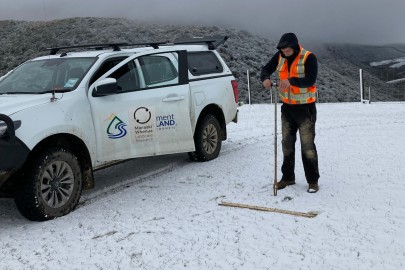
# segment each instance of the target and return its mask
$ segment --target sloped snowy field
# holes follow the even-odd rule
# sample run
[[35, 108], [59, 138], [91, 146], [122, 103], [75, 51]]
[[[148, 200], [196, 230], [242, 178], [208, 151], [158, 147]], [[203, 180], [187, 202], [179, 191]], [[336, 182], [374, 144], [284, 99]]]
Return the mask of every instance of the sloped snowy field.
[[378, 62], [373, 62], [369, 64], [372, 66], [377, 66], [386, 65], [390, 65], [390, 68], [398, 68], [404, 65], [405, 65], [405, 57], [400, 57], [402, 58], [399, 58], [391, 60], [386, 60]]
[[[229, 136], [218, 159], [204, 163], [189, 162], [186, 154], [132, 160], [96, 173], [97, 189], [84, 193], [79, 207], [69, 215], [52, 221], [40, 223], [27, 221], [17, 211], [12, 200], [0, 199], [0, 269], [258, 269], [405, 269], [405, 103], [340, 104], [318, 104], [317, 143], [320, 171], [320, 192], [308, 195], [297, 141], [297, 185], [280, 190], [275, 198], [272, 189], [274, 160], [273, 151], [274, 105], [246, 105], [240, 108], [239, 124], [229, 124]], [[320, 214], [313, 219], [276, 213], [218, 206], [221, 201], [247, 204], [305, 212], [315, 211]], [[279, 142], [279, 166], [282, 160], [281, 146]]]

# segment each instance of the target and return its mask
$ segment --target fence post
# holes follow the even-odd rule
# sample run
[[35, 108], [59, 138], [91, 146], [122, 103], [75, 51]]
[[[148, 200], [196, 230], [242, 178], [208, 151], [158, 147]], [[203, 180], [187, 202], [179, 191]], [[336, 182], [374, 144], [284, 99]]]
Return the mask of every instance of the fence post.
[[369, 89], [369, 99], [367, 100], [364, 99], [364, 89], [363, 74], [363, 70], [361, 69], [359, 69], [360, 81], [360, 91], [361, 99], [361, 103], [368, 103], [369, 105], [370, 101], [370, 86]]
[[248, 100], [250, 106], [251, 104], [251, 100], [250, 85], [250, 74], [248, 69], [247, 71], [247, 78], [248, 94]]
[[362, 69], [359, 69], [360, 85], [360, 93], [361, 103], [363, 103], [363, 73]]

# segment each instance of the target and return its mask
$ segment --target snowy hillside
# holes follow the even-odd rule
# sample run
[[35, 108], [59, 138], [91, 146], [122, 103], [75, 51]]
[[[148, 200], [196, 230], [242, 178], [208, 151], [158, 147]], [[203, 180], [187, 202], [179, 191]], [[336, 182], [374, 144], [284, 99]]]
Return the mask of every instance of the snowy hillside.
[[[238, 124], [230, 124], [228, 138], [218, 159], [205, 163], [189, 162], [186, 154], [173, 155], [133, 160], [95, 173], [97, 189], [85, 193], [78, 208], [67, 216], [47, 222], [39, 223], [27, 221], [18, 212], [12, 200], [0, 199], [0, 269], [219, 269], [357, 269], [394, 270], [405, 269], [405, 166], [405, 103], [340, 104], [318, 104], [318, 116], [316, 144], [319, 152], [320, 178], [320, 191], [315, 194], [307, 193], [300, 157], [297, 153], [297, 184], [280, 191], [276, 197], [272, 194], [274, 157], [273, 153], [274, 105], [246, 105], [240, 108], [240, 120]], [[313, 211], [319, 214], [314, 218], [298, 217], [284, 214], [218, 206], [219, 202], [232, 202], [304, 212]], [[279, 165], [282, 159], [281, 146], [279, 147]]]
[[[155, 24], [117, 18], [71, 18], [67, 19], [42, 22], [12, 21], [0, 21], [0, 77], [29, 58], [50, 53], [45, 48], [71, 45], [125, 42], [131, 43], [153, 41], [172, 41], [178, 38], [186, 38], [217, 35], [226, 35], [230, 37], [226, 44], [218, 49], [237, 79], [240, 86], [240, 101], [248, 102], [247, 81], [247, 69], [250, 73], [251, 98], [254, 103], [265, 103], [270, 101], [270, 96], [263, 91], [260, 76], [261, 67], [268, 61], [275, 52], [279, 36], [261, 37], [240, 29], [225, 29], [220, 27], [167, 25]], [[317, 82], [320, 102], [339, 102], [360, 101], [358, 69], [363, 67], [364, 57], [355, 58], [364, 51], [364, 46], [353, 47], [349, 46], [344, 48], [329, 46], [319, 48], [310, 44], [301, 44], [307, 49], [313, 52], [318, 56], [319, 64], [319, 74]], [[365, 72], [364, 76], [367, 80], [366, 86], [371, 86], [373, 99], [387, 101], [405, 101], [405, 88], [384, 89], [386, 79], [378, 79], [376, 74], [372, 74]], [[371, 62], [403, 56], [401, 49], [391, 52], [390, 48], [386, 49], [367, 47], [366, 67]], [[392, 58], [381, 58], [382, 50], [384, 57], [394, 57]], [[378, 89], [383, 89], [382, 91], [374, 92]], [[375, 51], [380, 54], [374, 56]]]
[[[325, 44], [323, 45], [318, 45], [316, 49], [317, 54], [324, 65], [330, 69], [337, 71], [342, 75], [353, 78], [353, 74], [359, 74], [359, 69], [363, 69], [363, 73], [364, 85], [371, 88], [371, 95], [374, 100], [387, 101], [405, 101], [405, 83], [397, 80], [405, 77], [405, 65], [403, 64], [405, 53], [405, 44], [389, 45], [384, 46], [378, 45], [340, 44]], [[342, 83], [349, 84], [354, 83], [342, 77]], [[358, 76], [355, 76], [355, 82], [358, 86]], [[395, 81], [395, 84], [387, 84], [388, 81], [392, 82]], [[320, 81], [324, 77], [321, 72]], [[385, 65], [392, 62], [393, 61], [391, 65]]]

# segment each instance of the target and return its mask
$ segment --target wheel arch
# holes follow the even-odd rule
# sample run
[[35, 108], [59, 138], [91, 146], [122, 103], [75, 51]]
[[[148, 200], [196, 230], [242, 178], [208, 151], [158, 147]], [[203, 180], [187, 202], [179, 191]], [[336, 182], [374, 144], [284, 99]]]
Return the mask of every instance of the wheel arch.
[[36, 155], [48, 148], [56, 146], [64, 147], [70, 150], [78, 159], [80, 166], [83, 179], [82, 180], [82, 185], [83, 189], [90, 189], [94, 187], [94, 179], [93, 174], [91, 157], [88, 149], [86, 145], [83, 140], [76, 136], [71, 134], [65, 133], [60, 134], [52, 135], [44, 139], [37, 144], [30, 153], [28, 157], [28, 162], [35, 158]]
[[213, 115], [217, 118], [219, 123], [221, 127], [221, 138], [222, 140], [226, 140], [227, 138], [227, 132], [225, 118], [224, 114], [222, 110], [218, 105], [214, 104], [209, 104], [202, 110], [198, 118], [198, 120], [196, 124], [197, 127], [204, 116], [209, 114]]

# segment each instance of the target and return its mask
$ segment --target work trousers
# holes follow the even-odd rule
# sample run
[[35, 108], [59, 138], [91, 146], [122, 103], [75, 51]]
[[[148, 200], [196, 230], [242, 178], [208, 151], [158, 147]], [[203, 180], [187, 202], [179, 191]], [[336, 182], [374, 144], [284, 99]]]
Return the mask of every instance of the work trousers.
[[283, 103], [281, 107], [282, 129], [282, 148], [284, 157], [283, 164], [281, 169], [283, 174], [282, 180], [287, 181], [295, 181], [295, 144], [297, 136], [297, 131], [299, 132], [301, 145], [301, 153], [303, 165], [307, 182], [308, 184], [318, 183], [319, 175], [317, 150], [314, 142], [315, 138], [315, 125], [317, 114], [315, 103], [296, 105], [292, 105]]

